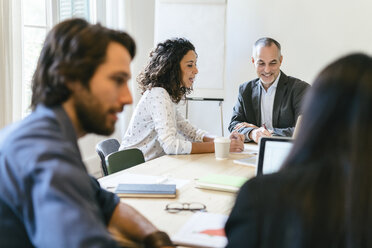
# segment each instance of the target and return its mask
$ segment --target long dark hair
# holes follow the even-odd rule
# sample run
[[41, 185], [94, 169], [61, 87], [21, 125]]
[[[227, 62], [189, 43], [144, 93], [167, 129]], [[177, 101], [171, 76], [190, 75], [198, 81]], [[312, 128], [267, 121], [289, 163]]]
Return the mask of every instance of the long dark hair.
[[134, 40], [125, 32], [115, 31], [101, 26], [100, 24], [92, 25], [85, 20], [76, 18], [67, 20], [58, 24], [48, 33], [42, 49], [32, 81], [32, 95], [31, 106], [34, 110], [37, 104], [42, 103], [48, 106], [58, 105], [66, 101], [69, 97], [71, 93], [65, 84], [68, 82], [78, 82], [89, 88], [89, 81], [93, 75], [98, 66], [104, 62], [107, 48], [110, 42], [117, 42], [124, 46], [128, 51], [133, 59], [136, 49]]
[[[372, 191], [372, 62], [372, 58], [364, 54], [352, 54], [341, 58], [327, 66], [317, 77], [304, 102], [304, 112], [302, 120], [302, 124], [292, 150], [283, 166], [283, 171], [301, 167], [318, 171], [318, 177], [312, 181], [313, 187], [308, 187], [300, 193], [308, 196], [308, 202], [319, 202], [319, 198], [323, 191], [331, 192], [334, 197], [327, 200], [333, 205], [333, 209], [323, 209], [332, 213], [324, 221], [331, 225], [340, 227], [340, 233], [346, 233], [347, 247], [372, 247]], [[316, 211], [314, 207], [308, 207], [308, 212]]]
[[180, 62], [187, 52], [191, 50], [195, 52], [195, 48], [191, 42], [183, 38], [173, 38], [175, 39], [170, 39], [158, 44], [154, 50], [150, 54], [150, 58], [148, 63], [144, 70], [138, 75], [137, 80], [142, 91], [143, 92], [154, 87], [163, 87], [169, 94], [173, 102], [178, 103], [186, 94], [190, 93], [192, 89], [184, 87], [182, 83], [180, 64]]

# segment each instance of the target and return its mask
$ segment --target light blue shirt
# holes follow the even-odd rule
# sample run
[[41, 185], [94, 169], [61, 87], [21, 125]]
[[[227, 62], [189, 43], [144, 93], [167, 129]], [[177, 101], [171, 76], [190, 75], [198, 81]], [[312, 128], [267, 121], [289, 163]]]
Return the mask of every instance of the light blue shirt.
[[73, 125], [61, 105], [50, 109], [40, 104], [35, 111], [22, 121], [6, 128], [0, 132], [0, 247], [7, 247], [103, 247], [118, 247], [117, 243], [113, 240], [107, 230], [107, 225], [119, 200], [117, 196], [102, 189], [96, 180], [89, 176], [82, 161]]

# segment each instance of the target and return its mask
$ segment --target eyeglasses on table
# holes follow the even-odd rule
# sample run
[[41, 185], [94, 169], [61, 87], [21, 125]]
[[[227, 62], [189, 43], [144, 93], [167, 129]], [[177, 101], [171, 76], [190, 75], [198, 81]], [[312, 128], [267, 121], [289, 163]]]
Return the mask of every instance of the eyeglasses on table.
[[181, 211], [190, 211], [195, 212], [199, 211], [206, 212], [206, 207], [204, 204], [196, 202], [188, 203], [174, 202], [166, 205], [165, 210], [170, 213], [177, 213]]

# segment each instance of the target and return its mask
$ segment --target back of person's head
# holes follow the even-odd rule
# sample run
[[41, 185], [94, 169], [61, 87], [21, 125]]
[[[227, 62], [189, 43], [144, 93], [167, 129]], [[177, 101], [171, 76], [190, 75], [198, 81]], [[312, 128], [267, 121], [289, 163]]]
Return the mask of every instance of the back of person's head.
[[[297, 160], [298, 164], [316, 158], [329, 160], [339, 162], [345, 162], [344, 157], [341, 159], [340, 155], [345, 156], [350, 160], [354, 153], [364, 156], [368, 155], [366, 144], [371, 144], [372, 132], [367, 132], [372, 124], [372, 85], [372, 61], [371, 57], [364, 54], [352, 54], [341, 58], [330, 64], [318, 75], [306, 97], [304, 103], [304, 113], [302, 119], [302, 124], [298, 132], [298, 137], [295, 142], [293, 152], [301, 153], [301, 156], [297, 156]], [[358, 146], [363, 143], [362, 147]]]
[[[346, 234], [347, 247], [371, 247], [372, 203], [372, 133], [370, 129], [372, 125], [372, 58], [364, 54], [352, 54], [341, 58], [330, 64], [319, 74], [305, 99], [302, 123], [292, 150], [283, 167], [285, 171], [294, 168], [304, 168], [318, 171], [318, 175], [323, 175], [312, 179], [313, 197], [308, 199], [308, 207], [312, 198], [313, 205], [323, 197], [325, 191], [330, 192], [332, 199], [326, 199], [339, 207], [328, 209], [323, 200], [323, 212], [332, 212], [332, 216], [328, 216], [323, 223], [336, 223], [336, 216], [341, 217], [341, 232]], [[302, 180], [306, 178], [306, 172]]]
[[168, 92], [174, 102], [179, 102], [186, 94], [190, 93], [192, 89], [184, 87], [182, 83], [180, 63], [182, 59], [190, 50], [195, 51], [195, 47], [191, 42], [184, 38], [173, 38], [160, 43], [151, 51], [149, 61], [147, 65], [137, 78], [139, 85], [143, 92], [154, 87], [162, 87]]
[[100, 64], [104, 63], [106, 55], [107, 48], [110, 42], [116, 42], [124, 46], [128, 51], [132, 58], [134, 57], [136, 48], [134, 40], [125, 32], [117, 31], [103, 27], [99, 24], [93, 25], [82, 19], [69, 19], [58, 24], [48, 33], [42, 49], [32, 81], [32, 95], [31, 106], [34, 110], [38, 103], [42, 103], [48, 106], [53, 106], [61, 104], [69, 98], [71, 93], [67, 86], [66, 82], [75, 82], [80, 83], [89, 89], [89, 82], [91, 78]]
[[271, 47], [269, 46], [274, 45], [277, 47], [278, 51], [279, 58], [281, 55], [281, 46], [279, 42], [272, 38], [268, 37], [263, 37], [261, 38], [260, 38], [254, 43], [252, 51], [252, 56], [255, 58], [257, 55], [257, 49], [261, 47]]

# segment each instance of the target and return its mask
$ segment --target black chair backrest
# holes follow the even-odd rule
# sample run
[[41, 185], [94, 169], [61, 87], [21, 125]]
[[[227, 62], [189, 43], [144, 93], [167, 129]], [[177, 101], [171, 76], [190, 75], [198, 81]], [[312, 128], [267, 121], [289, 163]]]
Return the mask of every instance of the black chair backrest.
[[106, 156], [114, 152], [117, 152], [120, 146], [120, 144], [118, 141], [118, 140], [111, 138], [113, 139], [107, 139], [100, 142], [96, 145], [96, 150], [101, 160], [101, 165], [104, 176], [106, 176], [109, 174], [107, 170], [106, 159], [105, 161]]

